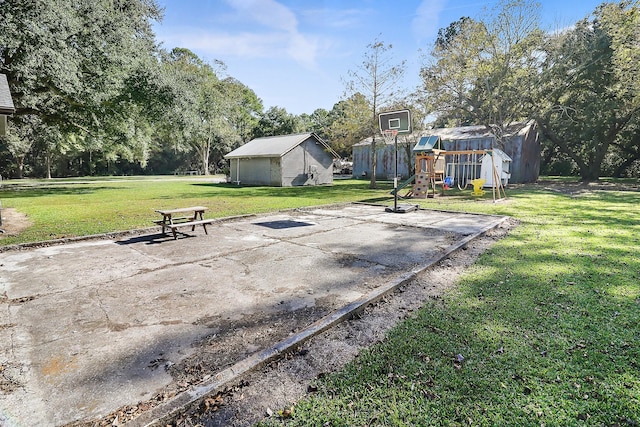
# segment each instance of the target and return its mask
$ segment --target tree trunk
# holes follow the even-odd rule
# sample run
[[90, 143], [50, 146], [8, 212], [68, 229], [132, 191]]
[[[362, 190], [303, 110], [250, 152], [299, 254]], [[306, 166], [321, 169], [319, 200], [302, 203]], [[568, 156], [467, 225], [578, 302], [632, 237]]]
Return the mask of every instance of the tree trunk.
[[47, 149], [45, 153], [46, 171], [46, 177], [47, 179], [51, 179], [52, 178], [51, 173], [51, 154], [49, 149]]
[[209, 154], [210, 150], [209, 149], [210, 145], [209, 141], [207, 141], [201, 145], [197, 147], [198, 149], [199, 154], [201, 158], [201, 165], [203, 169], [202, 174], [205, 175], [209, 175]]
[[591, 182], [598, 181], [601, 171], [601, 162], [596, 162], [586, 165], [584, 169], [581, 168], [581, 182]]
[[23, 178], [24, 168], [24, 156], [18, 156], [17, 159], [17, 177], [18, 179], [22, 179]]
[[209, 162], [208, 153], [203, 153], [202, 158], [203, 175], [209, 175]]
[[377, 189], [376, 174], [377, 163], [376, 144], [376, 139], [374, 134], [372, 141], [371, 148], [371, 170], [370, 183], [369, 188], [373, 189]]
[[[374, 90], [373, 97], [373, 107], [372, 111], [373, 115], [371, 125], [372, 144], [371, 145], [371, 166], [370, 189], [377, 189], [376, 174], [377, 165], [376, 134], [376, 130], [375, 126], [377, 109], [377, 103], [378, 95], [377, 90]], [[374, 88], [377, 88], [377, 79], [374, 73]]]

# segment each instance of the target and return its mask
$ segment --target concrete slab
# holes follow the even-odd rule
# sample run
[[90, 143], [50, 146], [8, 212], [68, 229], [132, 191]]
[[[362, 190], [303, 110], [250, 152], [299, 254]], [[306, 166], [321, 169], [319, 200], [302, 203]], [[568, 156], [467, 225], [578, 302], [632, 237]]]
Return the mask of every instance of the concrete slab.
[[[502, 217], [445, 213], [423, 210], [402, 214], [385, 212], [383, 206], [347, 205], [339, 207], [306, 209], [245, 218], [213, 224], [206, 235], [200, 230], [183, 229], [177, 240], [161, 234], [144, 234], [120, 240], [97, 240], [0, 253], [0, 394], [0, 425], [29, 425], [52, 426], [101, 417], [123, 406], [146, 400], [175, 380], [166, 369], [198, 351], [198, 343], [222, 333], [231, 334], [286, 317], [290, 319], [303, 310], [313, 312], [317, 319], [333, 314], [431, 260], [469, 236], [502, 222]], [[242, 365], [242, 358], [264, 349], [256, 341], [240, 341], [244, 349], [231, 362]], [[280, 349], [263, 351], [276, 354]]]

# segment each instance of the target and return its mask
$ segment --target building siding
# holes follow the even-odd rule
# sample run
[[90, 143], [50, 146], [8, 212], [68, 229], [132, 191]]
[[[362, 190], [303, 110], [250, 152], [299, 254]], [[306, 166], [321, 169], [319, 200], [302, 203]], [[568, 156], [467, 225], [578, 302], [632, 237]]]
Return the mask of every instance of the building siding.
[[246, 158], [230, 158], [230, 171], [231, 181], [246, 185], [287, 186], [320, 185], [333, 183], [333, 158], [324, 150], [324, 146], [313, 137], [305, 140], [282, 156]]
[[[526, 133], [510, 136], [502, 149], [512, 160], [511, 167], [511, 177], [508, 183], [524, 183], [535, 182], [539, 176], [541, 147], [538, 133], [532, 125]], [[485, 150], [495, 147], [495, 137], [488, 136], [486, 137], [455, 139], [442, 139], [443, 149], [449, 151], [474, 150]], [[382, 140], [376, 140], [377, 160], [376, 177], [380, 179], [386, 179], [393, 176], [394, 166], [394, 144], [387, 144]], [[367, 176], [371, 173], [370, 143], [365, 141], [353, 146], [354, 177]], [[414, 147], [415, 141], [404, 142], [398, 141], [398, 147], [399, 159], [398, 172], [403, 178], [407, 178], [414, 173], [413, 162], [407, 163], [406, 146]]]

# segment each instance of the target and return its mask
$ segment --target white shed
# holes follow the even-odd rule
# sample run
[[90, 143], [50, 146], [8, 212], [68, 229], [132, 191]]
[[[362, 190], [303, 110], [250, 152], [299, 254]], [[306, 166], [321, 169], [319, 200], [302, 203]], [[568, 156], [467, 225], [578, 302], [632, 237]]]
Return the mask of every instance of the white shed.
[[495, 168], [496, 173], [502, 182], [503, 186], [507, 184], [511, 175], [510, 169], [512, 160], [506, 153], [499, 149], [495, 148], [481, 157], [481, 178], [485, 180], [484, 187], [493, 187], [494, 177], [493, 169]]

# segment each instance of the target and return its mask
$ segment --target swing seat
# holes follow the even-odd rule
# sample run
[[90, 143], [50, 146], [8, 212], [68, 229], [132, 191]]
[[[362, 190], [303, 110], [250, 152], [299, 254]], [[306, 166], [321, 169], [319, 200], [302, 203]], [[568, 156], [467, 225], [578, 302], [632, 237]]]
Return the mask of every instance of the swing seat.
[[486, 180], [481, 178], [479, 178], [470, 181], [473, 186], [473, 193], [471, 193], [475, 196], [481, 196], [485, 194], [485, 192], [483, 189], [484, 183], [485, 185]]

